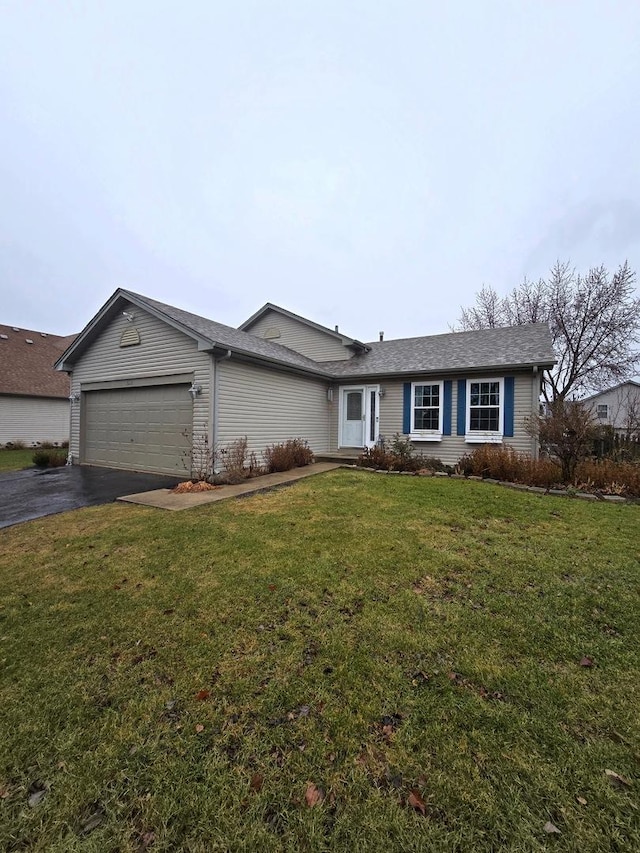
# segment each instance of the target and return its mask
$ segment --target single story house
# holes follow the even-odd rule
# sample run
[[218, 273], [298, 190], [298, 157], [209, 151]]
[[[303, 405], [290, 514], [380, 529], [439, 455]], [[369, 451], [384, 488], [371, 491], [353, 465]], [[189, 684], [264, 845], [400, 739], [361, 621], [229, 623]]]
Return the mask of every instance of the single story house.
[[582, 401], [589, 406], [600, 424], [611, 426], [617, 434], [632, 436], [640, 434], [640, 382], [633, 380], [628, 380], [608, 389], [601, 391], [586, 398]]
[[126, 290], [118, 289], [59, 359], [56, 368], [71, 374], [71, 461], [151, 472], [185, 474], [190, 442], [206, 440], [209, 447], [221, 447], [247, 435], [250, 450], [260, 455], [267, 445], [295, 437], [305, 438], [316, 455], [373, 446], [383, 436], [405, 433], [421, 452], [452, 464], [473, 447], [483, 443], [507, 443], [518, 450], [536, 454], [536, 442], [525, 429], [525, 418], [538, 410], [541, 376], [555, 361], [549, 329], [541, 324], [365, 343], [268, 303], [236, 329]]
[[19, 441], [31, 447], [41, 442], [63, 443], [69, 439], [70, 413], [69, 395], [71, 386], [68, 377], [54, 369], [54, 363], [69, 346], [75, 336], [63, 337], [42, 332], [21, 329], [14, 326], [0, 325], [0, 446]]

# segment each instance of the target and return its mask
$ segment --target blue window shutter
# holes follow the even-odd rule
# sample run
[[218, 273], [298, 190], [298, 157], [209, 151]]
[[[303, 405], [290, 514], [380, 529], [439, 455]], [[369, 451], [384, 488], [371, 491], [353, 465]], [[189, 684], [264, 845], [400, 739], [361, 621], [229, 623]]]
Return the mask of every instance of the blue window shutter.
[[411, 428], [411, 407], [412, 403], [411, 396], [412, 396], [411, 389], [411, 382], [405, 382], [403, 389], [403, 434], [407, 435], [410, 434]]
[[451, 435], [452, 431], [452, 380], [445, 380], [444, 383], [443, 404], [444, 408], [443, 413], [443, 435]]
[[457, 419], [457, 434], [461, 436], [465, 435], [466, 429], [466, 380], [462, 379], [458, 381]]
[[515, 382], [514, 377], [505, 377], [504, 382], [504, 428], [503, 433], [505, 437], [513, 437], [514, 433], [514, 388]]

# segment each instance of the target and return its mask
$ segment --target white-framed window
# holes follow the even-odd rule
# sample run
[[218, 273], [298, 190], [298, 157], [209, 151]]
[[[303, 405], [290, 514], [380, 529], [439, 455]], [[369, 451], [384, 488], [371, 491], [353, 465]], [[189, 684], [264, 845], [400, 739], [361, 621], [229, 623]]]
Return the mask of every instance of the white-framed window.
[[597, 415], [598, 419], [603, 420], [608, 420], [608, 404], [597, 404]]
[[503, 437], [504, 409], [504, 382], [502, 378], [480, 379], [467, 380], [466, 430], [465, 441], [470, 442], [501, 442]]
[[443, 381], [421, 381], [412, 383], [411, 390], [411, 431], [410, 436], [413, 440], [432, 441], [438, 441], [442, 439], [443, 429]]

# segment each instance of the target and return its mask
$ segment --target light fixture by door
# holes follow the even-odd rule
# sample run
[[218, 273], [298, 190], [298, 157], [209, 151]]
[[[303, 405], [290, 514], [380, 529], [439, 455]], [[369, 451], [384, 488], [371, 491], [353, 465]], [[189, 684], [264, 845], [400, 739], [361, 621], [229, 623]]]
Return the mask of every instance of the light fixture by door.
[[201, 385], [196, 385], [194, 382], [188, 390], [188, 391], [194, 401], [197, 396], [203, 391]]

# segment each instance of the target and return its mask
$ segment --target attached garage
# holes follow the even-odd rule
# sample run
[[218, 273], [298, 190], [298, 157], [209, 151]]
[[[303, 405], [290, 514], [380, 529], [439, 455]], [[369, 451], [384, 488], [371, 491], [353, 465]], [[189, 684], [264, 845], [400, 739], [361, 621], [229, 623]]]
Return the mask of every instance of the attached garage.
[[83, 391], [83, 463], [133, 470], [185, 476], [189, 469], [189, 452], [193, 413], [193, 403], [188, 390], [189, 384], [158, 385]]

